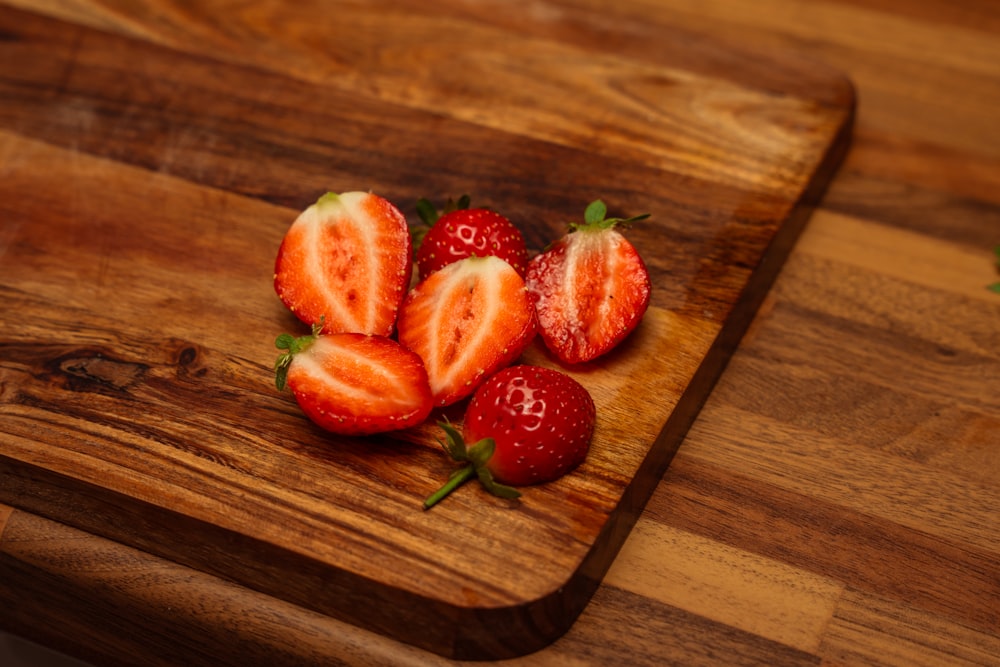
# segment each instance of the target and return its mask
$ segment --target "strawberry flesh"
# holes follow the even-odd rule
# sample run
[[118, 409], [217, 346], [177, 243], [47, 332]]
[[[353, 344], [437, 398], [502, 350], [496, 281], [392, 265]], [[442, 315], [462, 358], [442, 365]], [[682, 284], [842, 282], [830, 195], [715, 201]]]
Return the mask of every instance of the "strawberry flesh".
[[435, 405], [448, 406], [471, 394], [486, 377], [516, 360], [534, 337], [537, 327], [533, 308], [528, 298], [524, 281], [508, 263], [494, 256], [466, 258], [450, 264], [432, 274], [409, 292], [400, 309], [397, 325], [399, 342], [415, 352], [423, 359], [428, 375]]
[[388, 337], [351, 333], [320, 335], [314, 334], [296, 339], [286, 336], [284, 346], [279, 338], [278, 347], [290, 350], [279, 357], [277, 362], [279, 390], [287, 384], [305, 415], [319, 426], [334, 433], [349, 435], [365, 435], [402, 429], [420, 424], [427, 418], [432, 408], [429, 384], [422, 362], [418, 356]]
[[274, 288], [282, 302], [303, 322], [312, 325], [323, 319], [323, 333], [351, 332], [387, 336], [392, 334], [399, 306], [409, 285], [412, 268], [411, 256], [412, 244], [406, 220], [396, 207], [375, 194], [360, 192], [338, 194], [328, 193], [300, 214], [288, 230], [279, 248], [275, 263]]
[[613, 227], [583, 226], [561, 238], [546, 251], [536, 256], [529, 262], [526, 280], [537, 313], [540, 334], [547, 348], [562, 362], [572, 364], [590, 361], [606, 353], [618, 345], [638, 324], [648, 307], [652, 285], [645, 264], [632, 244]]

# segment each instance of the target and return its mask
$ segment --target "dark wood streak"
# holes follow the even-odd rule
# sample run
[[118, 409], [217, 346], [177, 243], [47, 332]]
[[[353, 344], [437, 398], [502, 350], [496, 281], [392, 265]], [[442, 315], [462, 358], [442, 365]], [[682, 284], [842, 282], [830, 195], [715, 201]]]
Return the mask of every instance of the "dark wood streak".
[[[934, 613], [957, 619], [970, 627], [988, 633], [997, 627], [1000, 586], [990, 552], [880, 520], [860, 512], [845, 512], [842, 508], [814, 501], [805, 504], [801, 495], [777, 488], [763, 488], [756, 482], [753, 494], [743, 493], [748, 481], [720, 471], [706, 462], [673, 467], [667, 476], [676, 484], [673, 492], [663, 505], [671, 507], [671, 523], [699, 533], [709, 526], [728, 544], [751, 545], [762, 554], [770, 554], [808, 570], [854, 582], [854, 586], [871, 594], [888, 598], [903, 597]], [[907, 555], [890, 566], [880, 566], [881, 555], [889, 544]], [[767, 537], [776, 533], [800, 536], [796, 541], [773, 545]], [[947, 577], [926, 578], [920, 574], [946, 570]], [[837, 545], [849, 537], [853, 549], [846, 551]], [[693, 499], [711, 498], [710, 504], [691, 505]], [[958, 591], [977, 590], [975, 597], [959, 596]]]

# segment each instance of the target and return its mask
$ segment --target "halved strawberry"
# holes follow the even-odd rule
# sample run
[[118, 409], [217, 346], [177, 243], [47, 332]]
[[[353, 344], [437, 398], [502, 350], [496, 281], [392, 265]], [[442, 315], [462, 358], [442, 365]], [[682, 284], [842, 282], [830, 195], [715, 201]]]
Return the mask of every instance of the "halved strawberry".
[[503, 369], [486, 380], [475, 392], [466, 410], [461, 433], [445, 422], [440, 424], [447, 434], [443, 445], [452, 458], [468, 464], [453, 473], [445, 485], [424, 502], [426, 510], [467, 480], [477, 476], [487, 491], [502, 497], [513, 498], [519, 496], [519, 492], [507, 485], [520, 486], [549, 482], [562, 476], [583, 462], [587, 455], [595, 426], [596, 407], [588, 391], [576, 380], [562, 372], [538, 366], [518, 365]]
[[321, 324], [316, 324], [311, 335], [299, 337], [283, 334], [276, 339], [276, 347], [285, 351], [275, 360], [276, 384], [279, 391], [288, 386], [304, 413], [319, 426], [332, 432], [349, 435], [364, 435], [401, 429], [420, 424], [427, 418], [433, 406], [426, 372], [419, 357], [390, 338], [356, 333], [320, 334]]
[[483, 379], [517, 359], [533, 338], [537, 330], [534, 310], [529, 301], [524, 281], [508, 263], [494, 256], [466, 258], [452, 263], [433, 273], [409, 292], [400, 309], [397, 325], [399, 342], [416, 353], [424, 360], [435, 405], [447, 406], [471, 394]]
[[409, 285], [412, 268], [412, 245], [405, 217], [388, 201], [372, 193], [349, 192], [341, 194], [327, 193], [300, 214], [287, 231], [278, 251], [275, 264], [274, 289], [284, 304], [302, 321], [311, 325], [324, 319], [323, 333], [350, 332], [388, 336], [392, 333], [398, 309]]
[[469, 208], [469, 196], [464, 196], [456, 202], [449, 202], [440, 216], [427, 199], [421, 199], [417, 206], [420, 217], [429, 228], [423, 235], [416, 250], [415, 258], [420, 278], [425, 279], [432, 273], [457, 260], [472, 256], [496, 256], [510, 263], [521, 276], [525, 275], [527, 260], [526, 242], [520, 230], [507, 218], [493, 210], [482, 208]]
[[606, 218], [606, 206], [598, 199], [587, 206], [584, 224], [571, 224], [569, 232], [529, 262], [526, 278], [527, 287], [536, 308], [541, 336], [549, 350], [564, 363], [573, 364], [592, 360], [614, 348], [637, 326], [649, 305], [651, 284], [646, 266], [635, 248], [616, 228], [646, 218], [646, 214], [626, 219]]

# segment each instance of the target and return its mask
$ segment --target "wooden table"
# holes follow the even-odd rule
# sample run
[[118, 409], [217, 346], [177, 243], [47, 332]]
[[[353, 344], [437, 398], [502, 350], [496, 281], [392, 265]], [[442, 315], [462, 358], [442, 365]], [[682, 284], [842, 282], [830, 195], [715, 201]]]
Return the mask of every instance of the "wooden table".
[[[168, 2], [8, 1], [0, 8], [7, 23], [30, 20], [34, 34], [70, 34], [67, 53], [116, 38], [147, 56], [125, 66], [153, 81], [164, 62], [197, 70], [201, 58], [224, 64], [238, 81], [288, 78], [287, 98], [258, 101], [279, 123], [289, 104], [309, 106], [304, 89], [357, 93], [357, 123], [371, 123], [373, 148], [355, 145], [336, 155], [360, 173], [370, 174], [379, 156], [379, 119], [364, 116], [373, 98], [454, 132], [454, 121], [501, 134], [552, 147], [550, 157], [587, 145], [625, 173], [688, 172], [692, 187], [713, 178], [737, 188], [760, 160], [704, 156], [676, 166], [677, 139], [621, 101], [620, 94], [641, 99], [668, 81], [656, 64], [720, 82], [728, 75], [787, 111], [844, 107], [844, 88], [831, 73], [842, 72], [854, 85], [858, 101], [851, 149], [766, 295], [749, 301], [757, 313], [700, 412], [648, 499], [637, 493], [640, 514], [593, 596], [563, 637], [512, 662], [523, 664], [999, 664], [1000, 648], [1000, 294], [987, 288], [1000, 280], [993, 248], [1000, 243], [1000, 11], [989, 1], [855, 2], [624, 0], [609, 7], [597, 2], [385, 2], [384, 9], [419, 35], [429, 25], [446, 29], [417, 53], [450, 71], [433, 91], [412, 84], [404, 49], [368, 52], [374, 76], [350, 78], [349, 61], [325, 60], [323, 21], [337, 19], [333, 6], [282, 10], [279, 3], [230, 3], [226, 13]], [[24, 511], [14, 502], [0, 505], [0, 627], [101, 664], [445, 664], [449, 659], [166, 558]], [[270, 146], [274, 162], [245, 162], [268, 145], [229, 146], [197, 120], [141, 129], [153, 143], [129, 142], [136, 122], [101, 128], [101, 115], [21, 116], [2, 107], [0, 174], [26, 174], [46, 186], [6, 200], [0, 211], [80, 211], [100, 218], [93, 192], [65, 191], [44, 178], [78, 159], [97, 184], [116, 185], [115, 164], [214, 187], [187, 191], [187, 207], [287, 210], [303, 204], [333, 146]], [[431, 188], [454, 184], [489, 161], [472, 150], [456, 153], [453, 174], [423, 174], [418, 153], [391, 173]], [[464, 64], [446, 54], [469, 35], [522, 49]], [[174, 363], [193, 375], [211, 364], [178, 342]], [[567, 75], [539, 86], [512, 66], [527, 64]], [[352, 32], [358, 44], [380, 45], [377, 15]], [[554, 82], [591, 98], [538, 101]], [[209, 151], [223, 171], [200, 174], [189, 156]], [[0, 220], [0, 261], [19, 228]], [[549, 186], [552, 206], [570, 200], [569, 184]], [[773, 195], [792, 181], [773, 171], [764, 184]], [[142, 194], [126, 190], [101, 195], [129, 206]], [[30, 53], [31, 42], [9, 27], [5, 41]], [[301, 174], [281, 195], [269, 176]], [[510, 202], [525, 186], [513, 178], [500, 193]], [[0, 377], [0, 399], [10, 402], [15, 382]], [[143, 92], [152, 106], [170, 92], [153, 86]], [[712, 99], [732, 105], [734, 90], [723, 86]], [[612, 75], [624, 68], [643, 75], [625, 82]], [[424, 136], [397, 150], [427, 149]], [[110, 393], [132, 380], [113, 374]], [[42, 66], [25, 60], [25, 82]], [[792, 125], [776, 141], [808, 130]], [[118, 142], [94, 145], [96, 135]]]

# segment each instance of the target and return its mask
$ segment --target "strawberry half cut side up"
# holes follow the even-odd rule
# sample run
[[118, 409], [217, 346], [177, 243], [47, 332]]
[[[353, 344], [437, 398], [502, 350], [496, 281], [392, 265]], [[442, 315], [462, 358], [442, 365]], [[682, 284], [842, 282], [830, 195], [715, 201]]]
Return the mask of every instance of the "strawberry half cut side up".
[[399, 342], [422, 357], [427, 371], [435, 405], [444, 407], [469, 396], [485, 378], [516, 360], [533, 339], [537, 331], [534, 310], [529, 300], [524, 281], [508, 263], [494, 256], [465, 258], [440, 269], [410, 290], [401, 307], [397, 324]]
[[469, 195], [464, 195], [456, 202], [450, 200], [440, 214], [427, 199], [420, 199], [417, 204], [418, 215], [425, 225], [416, 243], [415, 259], [420, 279], [425, 279], [434, 272], [455, 261], [472, 256], [482, 257], [492, 255], [507, 261], [523, 278], [527, 264], [527, 247], [522, 233], [509, 219], [492, 210], [484, 208], [469, 208]]
[[287, 386], [307, 417], [325, 430], [344, 435], [365, 435], [402, 429], [421, 424], [428, 416], [433, 406], [426, 372], [419, 357], [388, 337], [355, 333], [320, 334], [322, 323], [317, 323], [311, 335], [295, 337], [289, 334], [281, 334], [275, 341], [276, 348], [285, 351], [275, 360], [276, 387], [281, 391]]
[[279, 248], [275, 263], [274, 288], [281, 301], [303, 322], [312, 325], [324, 318], [323, 333], [351, 332], [387, 336], [392, 334], [399, 306], [409, 286], [412, 269], [412, 243], [406, 220], [397, 208], [384, 198], [366, 192], [348, 192], [341, 194], [327, 193], [300, 214], [287, 231]]
[[586, 208], [584, 224], [570, 224], [570, 231], [529, 262], [526, 278], [527, 287], [536, 309], [540, 334], [547, 348], [563, 363], [572, 364], [590, 361], [612, 350], [639, 324], [650, 302], [651, 282], [646, 266], [636, 249], [617, 229], [646, 218], [648, 214], [623, 219], [606, 217], [606, 206], [598, 199]]
[[427, 510], [470, 478], [477, 477], [488, 492], [504, 498], [517, 498], [520, 494], [514, 487], [550, 482], [568, 473], [585, 460], [595, 428], [596, 407], [588, 391], [579, 382], [557, 370], [528, 365], [517, 365], [501, 370], [483, 383], [475, 392], [466, 410], [461, 433], [446, 422], [439, 423], [447, 435], [442, 445], [452, 459], [467, 464], [453, 472], [446, 484], [424, 501]]

